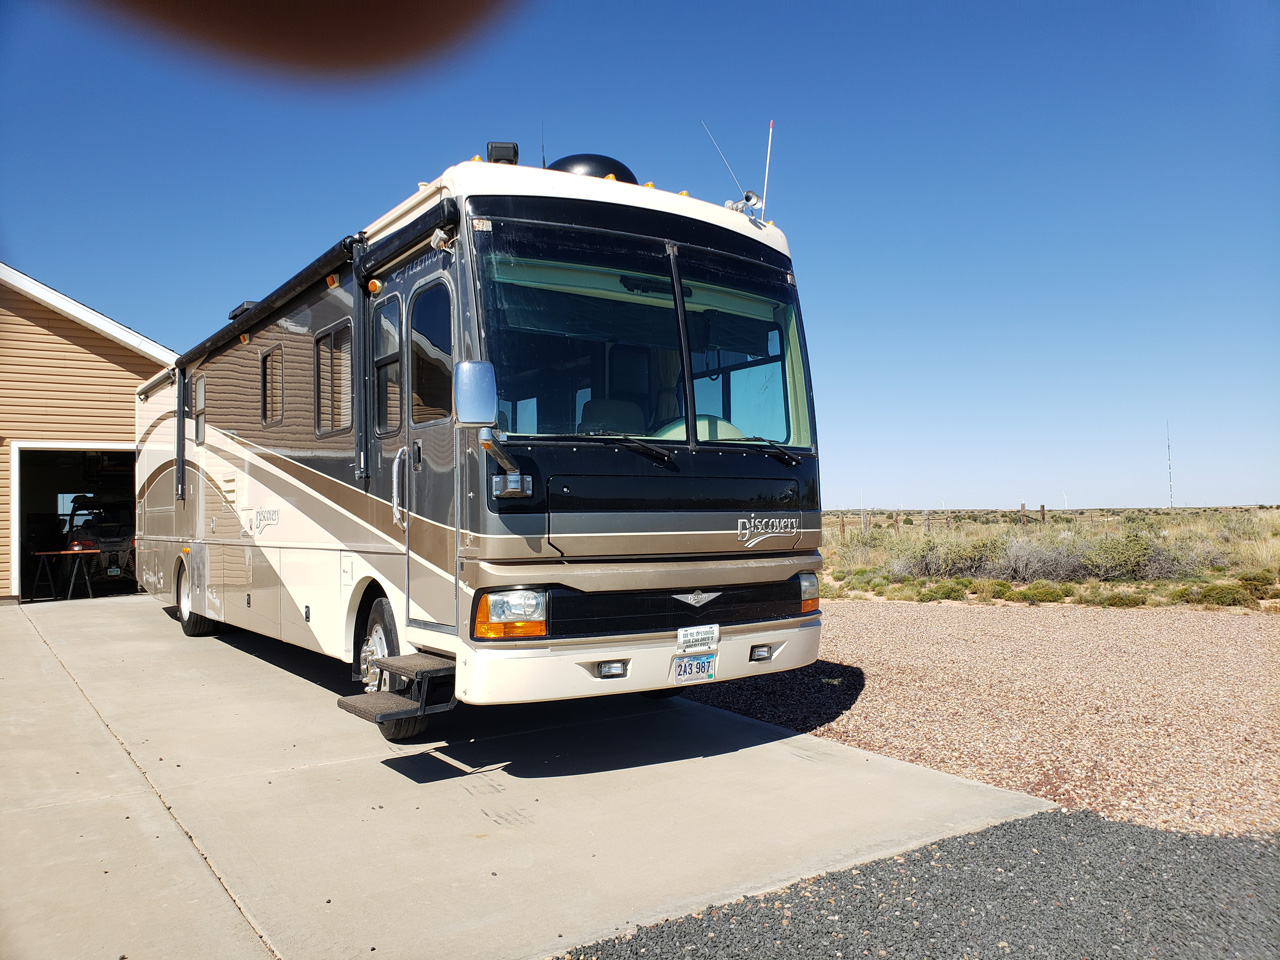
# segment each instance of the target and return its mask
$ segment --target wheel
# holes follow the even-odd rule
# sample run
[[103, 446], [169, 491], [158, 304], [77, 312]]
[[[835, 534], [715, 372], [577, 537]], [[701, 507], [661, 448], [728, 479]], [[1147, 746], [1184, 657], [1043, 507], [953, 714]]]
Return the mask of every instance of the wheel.
[[673, 698], [680, 695], [684, 690], [679, 687], [672, 687], [660, 689], [641, 691], [640, 694], [643, 697], [656, 700], [663, 700]]
[[191, 581], [184, 564], [179, 567], [177, 589], [178, 611], [178, 618], [184, 634], [190, 637], [206, 635], [213, 629], [215, 622], [203, 616], [192, 612], [192, 594]]
[[359, 651], [358, 667], [360, 680], [364, 683], [365, 692], [396, 689], [392, 682], [397, 679], [386, 673], [381, 672], [381, 684], [379, 684], [379, 671], [373, 661], [378, 658], [397, 656], [399, 652], [394, 616], [390, 602], [385, 598], [379, 598], [372, 604], [366, 623], [365, 636]]
[[384, 738], [389, 741], [397, 741], [411, 738], [419, 735], [426, 729], [428, 717], [420, 716], [377, 724]]

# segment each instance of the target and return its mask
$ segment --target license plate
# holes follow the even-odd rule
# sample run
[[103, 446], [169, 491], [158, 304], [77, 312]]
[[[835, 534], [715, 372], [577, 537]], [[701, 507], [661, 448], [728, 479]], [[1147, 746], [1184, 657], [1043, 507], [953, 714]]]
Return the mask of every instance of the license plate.
[[117, 567], [110, 567], [107, 571], [107, 576], [119, 576], [121, 573], [121, 568]]
[[711, 624], [693, 627], [679, 628], [677, 632], [677, 653], [682, 654], [716, 650], [718, 648], [719, 624]]
[[693, 656], [677, 657], [674, 661], [674, 683], [679, 684], [701, 682], [714, 680], [716, 656], [715, 652]]

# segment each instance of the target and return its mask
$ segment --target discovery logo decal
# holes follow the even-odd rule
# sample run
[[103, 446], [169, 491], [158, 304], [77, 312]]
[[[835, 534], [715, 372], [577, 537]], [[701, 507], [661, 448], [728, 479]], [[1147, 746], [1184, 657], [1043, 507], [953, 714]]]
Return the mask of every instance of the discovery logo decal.
[[781, 536], [796, 537], [799, 532], [799, 519], [795, 517], [773, 518], [758, 518], [753, 514], [748, 518], [738, 518], [737, 523], [737, 540], [744, 543], [748, 548], [753, 547], [764, 540], [772, 537]]
[[277, 509], [255, 509], [253, 512], [253, 519], [250, 528], [250, 532], [256, 535], [260, 535], [265, 528], [272, 525], [278, 524], [280, 520], [280, 511]]

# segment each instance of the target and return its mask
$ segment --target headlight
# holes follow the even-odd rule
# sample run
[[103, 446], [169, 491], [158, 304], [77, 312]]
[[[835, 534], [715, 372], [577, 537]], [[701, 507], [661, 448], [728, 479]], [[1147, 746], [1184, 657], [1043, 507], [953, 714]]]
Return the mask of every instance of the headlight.
[[495, 639], [546, 636], [546, 597], [544, 591], [520, 589], [493, 592], [483, 595], [478, 603], [474, 627], [474, 637], [481, 639]]
[[806, 571], [798, 575], [801, 591], [801, 613], [813, 612], [819, 610], [819, 592], [818, 579], [815, 573]]

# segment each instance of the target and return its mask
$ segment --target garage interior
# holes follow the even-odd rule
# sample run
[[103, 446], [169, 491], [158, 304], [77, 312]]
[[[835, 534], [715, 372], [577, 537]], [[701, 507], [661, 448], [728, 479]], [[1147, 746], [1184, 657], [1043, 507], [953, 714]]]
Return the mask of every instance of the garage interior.
[[[135, 452], [127, 451], [57, 450], [23, 450], [20, 454], [20, 483], [18, 513], [20, 528], [21, 597], [23, 601], [73, 599], [137, 591], [133, 561]], [[74, 538], [103, 552], [86, 552], [80, 557], [59, 552], [68, 551]], [[40, 553], [46, 554], [43, 570]]]

